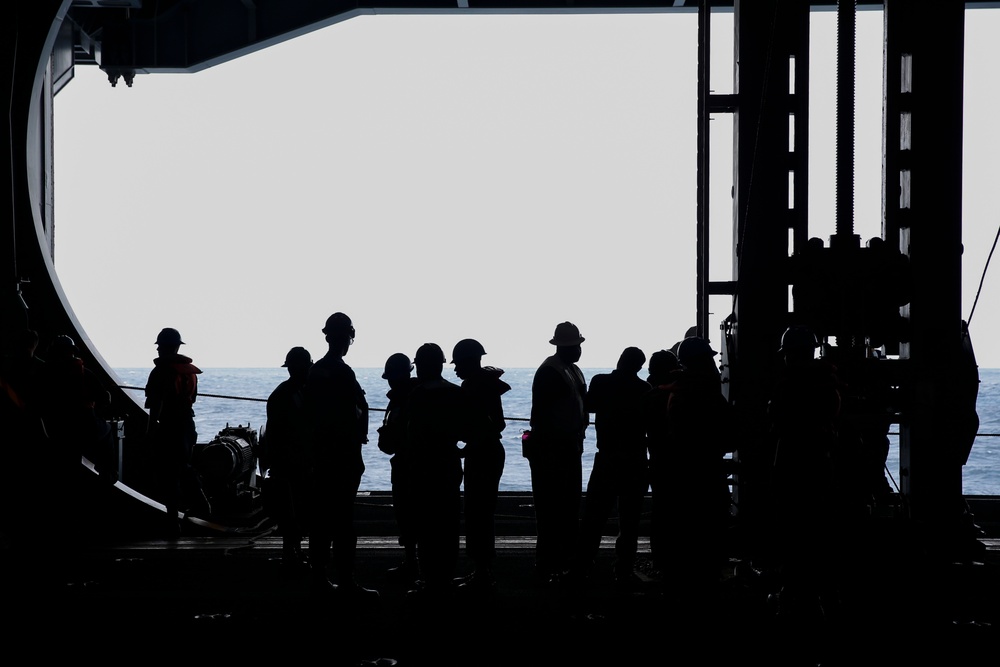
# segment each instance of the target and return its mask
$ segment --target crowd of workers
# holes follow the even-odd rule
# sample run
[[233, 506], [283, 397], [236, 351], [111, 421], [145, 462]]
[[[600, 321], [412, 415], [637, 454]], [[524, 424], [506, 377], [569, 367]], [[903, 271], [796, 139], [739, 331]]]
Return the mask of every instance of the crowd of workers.
[[[584, 338], [575, 324], [562, 321], [549, 341], [555, 352], [539, 365], [532, 382], [530, 428], [522, 434], [522, 454], [529, 462], [536, 529], [535, 572], [542, 585], [561, 587], [583, 585], [593, 574], [602, 536], [614, 513], [618, 520], [613, 577], [626, 590], [641, 582], [636, 569], [642, 509], [648, 493], [652, 500], [650, 545], [654, 569], [684, 572], [679, 592], [695, 598], [717, 582], [727, 561], [727, 533], [733, 525], [732, 458], [739, 436], [734, 410], [723, 394], [717, 353], [703, 337], [691, 336], [650, 356], [647, 379], [638, 377], [648, 358], [638, 347], [625, 348], [614, 370], [594, 376], [588, 384], [579, 366]], [[501, 370], [481, 363], [487, 351], [474, 338], [457, 342], [449, 357], [460, 385], [441, 377], [449, 358], [435, 342], [422, 345], [412, 357], [397, 351], [385, 361], [388, 405], [377, 433], [377, 447], [390, 457], [392, 497], [403, 560], [387, 574], [413, 596], [441, 600], [459, 591], [482, 592], [495, 588], [496, 511], [505, 454], [501, 439], [505, 426], [502, 396], [510, 389]], [[287, 352], [288, 377], [269, 397], [265, 448], [274, 494], [278, 496], [284, 563], [309, 572], [316, 591], [375, 600], [379, 594], [356, 581], [354, 564], [356, 543], [353, 508], [364, 466], [360, 450], [367, 441], [368, 403], [345, 357], [356, 334], [352, 322], [344, 313], [334, 313], [323, 328], [330, 349], [317, 361], [301, 346]], [[782, 571], [787, 600], [820, 597], [819, 584], [806, 579], [799, 564], [815, 556], [817, 534], [793, 509], [802, 503], [788, 502], [804, 482], [835, 485], [835, 437], [843, 390], [833, 365], [816, 354], [820, 343], [811, 331], [793, 326], [780, 341], [784, 367], [774, 383], [769, 412], [772, 445], [766, 495], [757, 525], [769, 559]], [[582, 457], [585, 432], [594, 423], [597, 451], [588, 481], [583, 479]], [[471, 572], [458, 576], [462, 520]], [[838, 497], [833, 487], [822, 486], [829, 499]], [[820, 524], [829, 531], [833, 519], [825, 515]], [[308, 558], [301, 549], [308, 536]]]
[[[617, 512], [619, 530], [615, 544], [614, 579], [625, 588], [634, 587], [642, 507], [648, 493], [653, 498], [650, 543], [654, 568], [686, 572], [681, 585], [695, 595], [717, 580], [727, 556], [725, 542], [733, 505], [727, 457], [739, 440], [733, 409], [723, 394], [716, 352], [705, 339], [693, 335], [650, 355], [646, 380], [638, 376], [648, 357], [636, 346], [624, 349], [614, 370], [592, 377], [589, 388], [579, 366], [584, 338], [575, 324], [562, 321], [549, 341], [555, 352], [541, 363], [533, 377], [530, 426], [522, 437], [522, 453], [529, 463], [536, 525], [535, 569], [544, 585], [575, 585], [591, 577], [606, 524]], [[449, 358], [437, 343], [425, 343], [412, 356], [397, 351], [384, 362], [388, 401], [376, 446], [390, 457], [392, 497], [403, 561], [388, 574], [416, 598], [441, 599], [459, 590], [482, 592], [495, 588], [496, 510], [505, 460], [503, 395], [510, 390], [501, 369], [481, 364], [487, 350], [473, 338], [456, 343], [449, 359], [460, 385], [441, 376]], [[380, 594], [356, 580], [355, 502], [364, 468], [361, 449], [368, 441], [369, 406], [346, 356], [357, 334], [349, 316], [337, 311], [322, 327], [329, 347], [319, 360], [303, 347], [289, 349], [284, 365], [290, 375], [268, 396], [262, 467], [269, 472], [268, 493], [282, 539], [283, 566], [307, 575], [316, 594], [375, 601]], [[842, 397], [835, 367], [817, 356], [818, 341], [811, 331], [793, 326], [781, 340], [784, 370], [774, 385], [768, 408], [773, 447], [760, 529], [770, 557], [781, 567], [789, 597], [818, 599], [819, 589], [800, 565], [825, 549], [818, 542], [833, 520], [834, 507], [824, 505], [822, 521], [797, 515], [803, 503], [786, 501], [805, 492], [827, 500], [836, 498], [835, 438]], [[23, 450], [45, 452], [51, 462], [27, 462], [71, 479], [82, 455], [90, 457], [109, 481], [117, 479], [109, 458], [107, 423], [96, 416], [110, 397], [93, 382], [69, 336], [56, 338], [44, 363], [33, 354], [39, 340], [30, 331], [17, 355], [8, 356], [2, 374], [6, 415], [22, 439], [48, 439], [53, 446]], [[184, 344], [177, 329], [164, 328], [156, 339], [158, 354], [145, 388], [150, 443], [161, 466], [157, 495], [167, 510], [169, 536], [180, 535], [179, 517], [186, 510], [212, 512], [191, 464], [195, 444], [194, 409], [200, 371], [179, 349]], [[582, 452], [592, 414], [598, 452], [583, 495]], [[462, 519], [472, 572], [458, 576]]]

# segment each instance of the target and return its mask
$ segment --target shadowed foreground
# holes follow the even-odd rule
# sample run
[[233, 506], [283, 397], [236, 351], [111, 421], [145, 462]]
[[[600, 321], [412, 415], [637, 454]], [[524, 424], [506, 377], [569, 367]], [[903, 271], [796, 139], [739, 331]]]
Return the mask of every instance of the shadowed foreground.
[[988, 547], [976, 558], [959, 561], [872, 556], [820, 619], [803, 613], [781, 620], [768, 600], [768, 577], [733, 559], [722, 573], [722, 586], [695, 599], [679, 599], [676, 593], [685, 573], [655, 573], [648, 568], [648, 542], [640, 545], [640, 581], [632, 590], [619, 587], [612, 578], [612, 540], [606, 537], [592, 579], [577, 586], [554, 587], [538, 583], [533, 574], [533, 538], [521, 536], [502, 537], [496, 566], [497, 588], [486, 593], [457, 595], [447, 600], [413, 600], [386, 578], [385, 570], [401, 561], [401, 552], [392, 536], [366, 537], [359, 542], [358, 578], [381, 592], [379, 604], [367, 607], [342, 599], [318, 599], [311, 594], [305, 572], [287, 572], [280, 564], [281, 537], [266, 534], [254, 537], [183, 537], [176, 541], [140, 540], [75, 546], [53, 565], [39, 565], [42, 556], [4, 548], [5, 645], [14, 651], [29, 650], [33, 656], [72, 653], [95, 656], [114, 664], [149, 659], [226, 659], [241, 663], [266, 659], [312, 657], [327, 664], [438, 665], [631, 664], [677, 659], [686, 664], [871, 664], [870, 660], [896, 661], [932, 650], [953, 665], [967, 664], [991, 650], [997, 627], [1000, 540], [983, 540]]

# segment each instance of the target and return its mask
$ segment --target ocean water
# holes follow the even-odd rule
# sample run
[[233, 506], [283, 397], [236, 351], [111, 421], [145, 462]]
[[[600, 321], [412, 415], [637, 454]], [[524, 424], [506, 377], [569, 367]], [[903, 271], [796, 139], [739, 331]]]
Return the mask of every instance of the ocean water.
[[[208, 442], [227, 426], [249, 426], [259, 433], [266, 420], [266, 399], [275, 386], [287, 378], [287, 370], [280, 368], [207, 368], [199, 378], [200, 395], [195, 406], [198, 442]], [[981, 423], [978, 437], [963, 472], [963, 492], [967, 495], [1000, 495], [1000, 369], [980, 369], [981, 382], [978, 401], [978, 411]], [[507, 455], [501, 486], [502, 491], [530, 491], [530, 470], [520, 451], [520, 433], [529, 426], [531, 382], [535, 369], [506, 369], [503, 379], [513, 388], [503, 398], [507, 427], [502, 437]], [[370, 407], [369, 442], [363, 449], [366, 470], [361, 483], [361, 490], [377, 491], [391, 489], [389, 457], [378, 450], [376, 429], [381, 425], [388, 387], [381, 377], [382, 368], [355, 368], [355, 372], [366, 393]], [[142, 390], [150, 369], [125, 368], [116, 370], [122, 387], [138, 387], [127, 391], [141, 406], [143, 399]], [[887, 463], [891, 485], [899, 484], [899, 457], [898, 436], [890, 435], [891, 448]], [[594, 428], [587, 429], [583, 460], [585, 487], [595, 455]], [[590, 377], [611, 369], [582, 369], [589, 385]], [[445, 378], [458, 383], [459, 379], [446, 367]]]

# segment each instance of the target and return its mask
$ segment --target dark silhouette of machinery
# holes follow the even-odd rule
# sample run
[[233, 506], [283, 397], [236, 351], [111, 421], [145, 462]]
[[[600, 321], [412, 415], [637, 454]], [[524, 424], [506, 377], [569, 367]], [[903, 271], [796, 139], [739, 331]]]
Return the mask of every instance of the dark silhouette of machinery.
[[261, 490], [258, 477], [259, 444], [257, 432], [249, 426], [231, 426], [227, 425], [210, 442], [197, 444], [193, 453], [193, 465], [200, 478], [205, 492], [213, 508], [213, 515], [228, 516], [253, 514], [261, 509]]

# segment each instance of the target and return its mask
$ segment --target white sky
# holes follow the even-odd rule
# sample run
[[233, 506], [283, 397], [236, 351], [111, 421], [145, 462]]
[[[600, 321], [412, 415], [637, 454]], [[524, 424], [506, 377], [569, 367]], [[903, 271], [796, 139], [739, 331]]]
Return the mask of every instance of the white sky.
[[[534, 367], [553, 350], [548, 343], [557, 322], [573, 320], [584, 336], [582, 367], [612, 367], [624, 346], [637, 345], [649, 353], [672, 345], [695, 320], [696, 13], [606, 15], [361, 16], [196, 74], [137, 75], [133, 88], [111, 87], [98, 67], [77, 67], [76, 79], [56, 98], [56, 267], [65, 292], [87, 335], [111, 367], [147, 367], [155, 355], [154, 336], [164, 325], [179, 328], [196, 363], [205, 368], [279, 366], [288, 348], [303, 344], [318, 358], [326, 351], [321, 328], [329, 313], [342, 310], [352, 317], [359, 334], [347, 360], [356, 367], [380, 367], [388, 355], [434, 341], [447, 351], [462, 337], [478, 338], [488, 351], [483, 363], [509, 368]], [[976, 10], [967, 30], [966, 166], [964, 314], [967, 318], [999, 222], [991, 204], [993, 155], [1000, 149], [1000, 132], [988, 116], [998, 98], [983, 49], [995, 51], [998, 11]], [[881, 13], [864, 11], [858, 14], [858, 100], [854, 230], [865, 239], [879, 234], [881, 203]], [[811, 121], [810, 233], [828, 240], [834, 229], [835, 11], [813, 16], [812, 109], [830, 112]], [[724, 117], [713, 122], [713, 280], [729, 279], [731, 122]], [[995, 268], [989, 272], [971, 327], [981, 367], [1000, 367], [1000, 351], [984, 345], [1000, 335], [1000, 318], [988, 311], [1000, 287]], [[731, 13], [714, 17], [713, 85], [717, 92], [731, 92]], [[729, 301], [713, 302], [712, 326], [726, 317]]]

